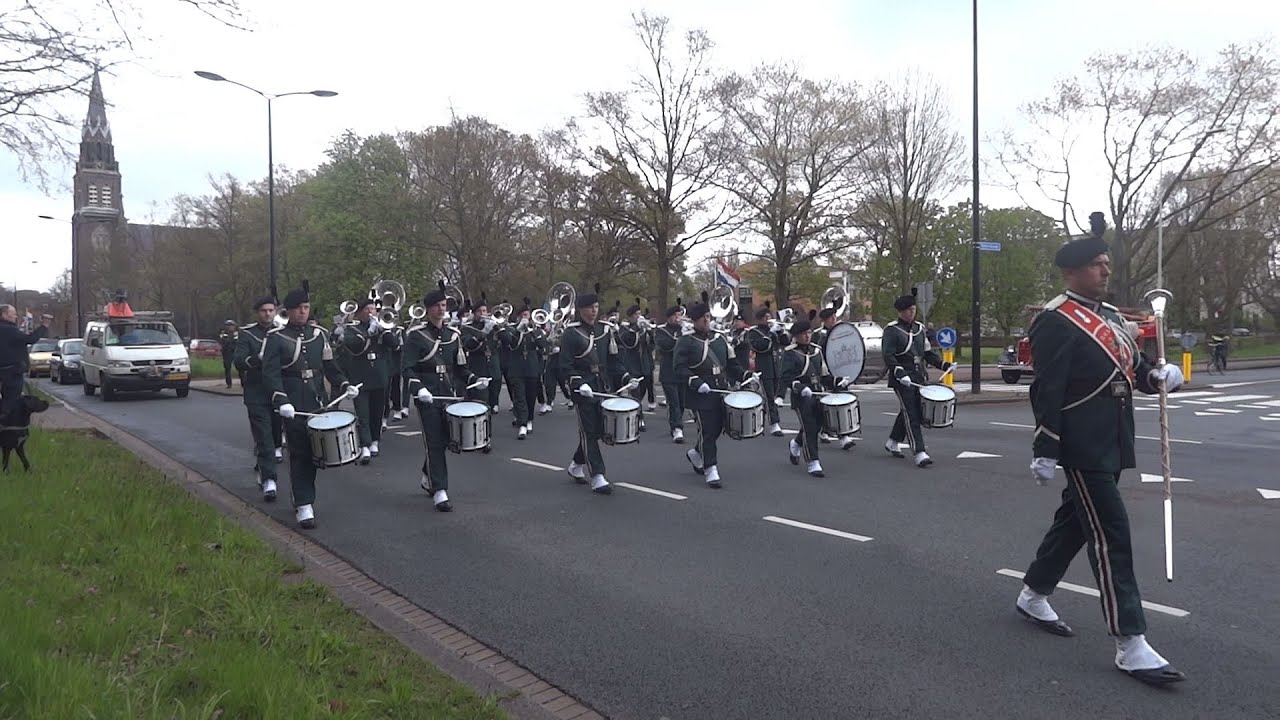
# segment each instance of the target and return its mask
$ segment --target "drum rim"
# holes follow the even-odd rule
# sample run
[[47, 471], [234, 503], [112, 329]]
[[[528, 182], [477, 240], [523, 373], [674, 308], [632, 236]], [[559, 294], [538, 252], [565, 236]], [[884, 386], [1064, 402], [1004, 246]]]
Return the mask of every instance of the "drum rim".
[[[953, 388], [947, 386], [941, 383], [930, 383], [921, 388], [920, 393], [922, 398], [937, 402], [943, 402], [955, 399], [957, 395]], [[927, 392], [938, 392], [949, 393], [949, 395], [944, 397], [928, 397]]]
[[[724, 397], [724, 404], [735, 409], [746, 410], [752, 410], [762, 406], [764, 402], [763, 398], [760, 394], [750, 391], [740, 391], [729, 392]], [[752, 404], [747, 406], [735, 405], [731, 403], [731, 399], [750, 395], [752, 399]]]
[[[628, 411], [635, 410], [640, 408], [640, 403], [632, 398], [627, 398], [620, 397], [616, 398], [607, 398], [601, 401], [601, 405], [602, 409], [614, 411]], [[626, 407], [622, 408], [615, 407], [620, 403], [626, 404]]]
[[[340, 410], [335, 410], [318, 414], [313, 417], [307, 418], [307, 427], [318, 431], [331, 430], [337, 430], [346, 427], [353, 422], [357, 422], [357, 417], [351, 412]], [[342, 421], [338, 424], [327, 427], [321, 427], [314, 425], [317, 421], [328, 422], [338, 421]]]
[[[469, 418], [478, 417], [487, 413], [490, 410], [486, 404], [475, 401], [460, 401], [446, 406], [445, 410], [447, 414], [462, 418]], [[472, 405], [478, 411], [470, 414], [463, 414], [462, 411], [468, 408]]]
[[[840, 393], [833, 393], [820, 397], [820, 404], [836, 407], [840, 407], [857, 402], [857, 394], [846, 392]], [[837, 403], [830, 401], [835, 398], [843, 398], [846, 397], [850, 399], [846, 402]]]

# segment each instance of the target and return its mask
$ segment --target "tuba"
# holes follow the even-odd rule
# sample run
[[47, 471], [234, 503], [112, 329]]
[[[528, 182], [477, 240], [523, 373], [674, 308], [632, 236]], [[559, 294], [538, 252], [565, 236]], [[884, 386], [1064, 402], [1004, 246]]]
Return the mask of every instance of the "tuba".
[[821, 299], [820, 304], [821, 309], [834, 309], [837, 320], [844, 320], [846, 317], [850, 308], [846, 294], [841, 286], [832, 286], [825, 291]]
[[407, 295], [403, 285], [396, 281], [380, 280], [371, 289], [370, 296], [378, 307], [377, 320], [378, 325], [383, 331], [393, 329], [397, 326], [399, 313], [405, 302]]
[[461, 314], [467, 303], [465, 296], [460, 288], [455, 285], [446, 285], [444, 289], [447, 304], [446, 306], [450, 319], [448, 325], [455, 326], [462, 322]]
[[731, 331], [734, 319], [738, 313], [738, 307], [734, 290], [730, 286], [719, 285], [714, 290], [709, 299], [709, 312], [712, 317], [714, 329], [718, 332], [723, 333]]
[[558, 326], [562, 325], [572, 317], [576, 300], [576, 291], [572, 285], [566, 282], [557, 282], [548, 292], [546, 301], [549, 309], [549, 321], [554, 325]]
[[514, 310], [513, 306], [508, 302], [504, 301], [495, 306], [491, 314], [492, 318], [497, 326], [503, 326], [509, 322]]

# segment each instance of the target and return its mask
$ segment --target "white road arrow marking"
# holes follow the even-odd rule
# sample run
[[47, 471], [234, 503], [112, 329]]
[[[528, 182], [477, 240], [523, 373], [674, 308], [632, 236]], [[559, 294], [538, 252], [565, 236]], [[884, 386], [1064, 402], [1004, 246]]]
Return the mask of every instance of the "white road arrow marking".
[[1261, 494], [1264, 499], [1280, 499], [1280, 490], [1273, 490], [1261, 488], [1257, 488], [1257, 491]]
[[965, 451], [956, 456], [957, 459], [989, 458], [998, 458], [1003, 457], [1000, 455], [969, 451]]
[[[1140, 478], [1141, 482], [1146, 483], [1152, 483], [1163, 482], [1163, 476], [1154, 474], [1145, 473], [1141, 473]], [[1193, 480], [1185, 478], [1172, 477], [1170, 482], [1193, 482]]]

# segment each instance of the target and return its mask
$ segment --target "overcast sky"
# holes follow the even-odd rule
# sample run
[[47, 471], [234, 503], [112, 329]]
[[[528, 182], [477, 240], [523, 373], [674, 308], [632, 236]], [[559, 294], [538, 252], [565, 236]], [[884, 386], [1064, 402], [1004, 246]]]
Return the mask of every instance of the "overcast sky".
[[[418, 129], [448, 121], [450, 112], [481, 115], [516, 132], [535, 132], [581, 112], [583, 92], [623, 87], [639, 64], [641, 51], [630, 30], [630, 11], [642, 9], [670, 16], [676, 28], [703, 27], [716, 43], [714, 59], [719, 68], [744, 71], [761, 62], [791, 59], [812, 76], [832, 76], [868, 83], [914, 68], [933, 75], [952, 97], [956, 128], [968, 139], [971, 133], [971, 3], [965, 0], [655, 0], [635, 4], [613, 0], [484, 1], [407, 3], [400, 0], [246, 0], [252, 33], [222, 27], [172, 0], [136, 0], [149, 39], [138, 44], [142, 58], [103, 78], [128, 217], [133, 222], [165, 221], [172, 196], [206, 192], [208, 175], [228, 172], [246, 179], [266, 176], [265, 103], [247, 90], [196, 78], [191, 71], [205, 68], [268, 92], [326, 89], [341, 93], [335, 98], [293, 97], [278, 100], [274, 109], [276, 167], [311, 168], [321, 162], [328, 141], [347, 128], [362, 134]], [[980, 85], [982, 136], [1018, 122], [1018, 105], [1051, 92], [1054, 80], [1076, 72], [1090, 53], [1167, 43], [1207, 57], [1228, 43], [1248, 41], [1280, 24], [1280, 5], [1255, 1], [1129, 0], [982, 0], [980, 11]], [[52, 170], [56, 182], [47, 194], [19, 180], [12, 157], [0, 157], [0, 212], [5, 217], [4, 286], [47, 288], [70, 263], [70, 224], [35, 219], [40, 213], [70, 218], [72, 166]], [[982, 202], [998, 206], [1017, 204], [1017, 197], [983, 182]], [[1087, 206], [1105, 207], [1105, 184], [1098, 183]], [[82, 119], [88, 102], [74, 98], [67, 111]], [[968, 187], [951, 199], [969, 198]]]

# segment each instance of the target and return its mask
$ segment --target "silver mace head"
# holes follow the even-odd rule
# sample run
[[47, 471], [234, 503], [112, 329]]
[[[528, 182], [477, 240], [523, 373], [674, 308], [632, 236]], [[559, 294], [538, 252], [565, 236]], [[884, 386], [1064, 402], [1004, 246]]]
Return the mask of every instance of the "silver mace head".
[[1145, 295], [1145, 300], [1151, 305], [1155, 317], [1163, 317], [1168, 303], [1172, 298], [1172, 294], [1169, 290], [1162, 288], [1157, 288], [1150, 291]]

